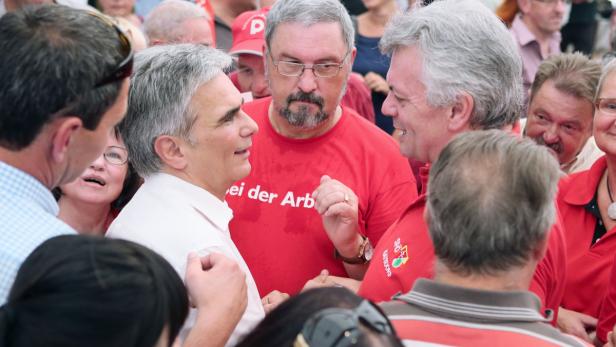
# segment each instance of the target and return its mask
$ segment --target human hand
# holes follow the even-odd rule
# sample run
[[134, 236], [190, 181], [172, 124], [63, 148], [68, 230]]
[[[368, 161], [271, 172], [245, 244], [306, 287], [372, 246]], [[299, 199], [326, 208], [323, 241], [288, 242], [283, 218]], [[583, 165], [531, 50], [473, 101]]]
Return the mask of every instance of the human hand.
[[214, 312], [216, 314], [223, 314], [229, 319], [238, 322], [246, 308], [248, 299], [247, 294], [246, 275], [239, 267], [236, 262], [219, 253], [211, 253], [204, 257], [200, 257], [192, 251], [188, 256], [185, 279], [185, 283], [187, 288], [192, 305], [200, 311]]
[[287, 300], [290, 296], [286, 293], [283, 293], [277, 290], [274, 290], [261, 299], [262, 304], [266, 314], [270, 312], [283, 302]]
[[612, 331], [608, 332], [606, 342], [603, 346], [604, 347], [616, 347], [616, 326], [615, 326]]
[[313, 288], [317, 288], [328, 287], [339, 286], [330, 278], [328, 269], [323, 269], [318, 276], [312, 279], [307, 281], [302, 289], [302, 292]]
[[383, 77], [376, 73], [371, 71], [367, 73], [364, 77], [364, 83], [373, 91], [381, 93], [386, 94], [388, 93], [390, 89], [389, 85]]
[[578, 337], [592, 344], [592, 339], [586, 330], [596, 330], [597, 319], [591, 316], [578, 312], [560, 307], [558, 313], [557, 324], [559, 329], [564, 332]]
[[319, 187], [311, 194], [315, 202], [315, 207], [320, 215], [322, 216], [323, 224], [327, 234], [334, 246], [342, 256], [350, 258], [356, 256], [362, 240], [359, 230], [358, 221], [358, 199], [352, 190], [340, 182], [325, 175], [321, 177]]

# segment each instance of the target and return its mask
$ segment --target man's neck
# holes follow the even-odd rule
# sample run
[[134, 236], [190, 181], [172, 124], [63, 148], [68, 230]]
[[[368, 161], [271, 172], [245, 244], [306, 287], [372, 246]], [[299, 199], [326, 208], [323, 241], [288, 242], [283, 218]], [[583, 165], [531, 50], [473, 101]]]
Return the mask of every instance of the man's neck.
[[[232, 185], [212, 184], [211, 182], [207, 182], [201, 177], [195, 177], [190, 173], [186, 171], [180, 170], [175, 169], [166, 165], [164, 165], [161, 172], [174, 176], [180, 179], [198, 187], [205, 190], [224, 203], [227, 189]], [[223, 188], [217, 188], [215, 187], [225, 187]]]
[[275, 110], [272, 102], [269, 107], [268, 114], [270, 123], [277, 133], [285, 137], [293, 139], [306, 139], [318, 137], [326, 133], [334, 127], [342, 117], [342, 110], [340, 106], [337, 106], [333, 116], [328, 117], [325, 121], [312, 128], [308, 129], [291, 125], [285, 118], [281, 116], [279, 112]]
[[534, 35], [537, 42], [538, 42], [543, 56], [546, 56], [551, 53], [550, 50], [550, 40], [554, 34], [554, 32], [546, 32], [542, 30], [532, 22], [528, 16], [521, 16], [522, 20], [525, 25], [530, 32]]
[[474, 274], [463, 276], [451, 271], [444, 265], [438, 262], [435, 268], [435, 281], [446, 284], [465, 288], [495, 291], [523, 291], [528, 290], [534, 271], [534, 264], [531, 269], [531, 264], [492, 276], [478, 274]]
[[41, 151], [36, 149], [34, 144], [28, 147], [19, 151], [12, 151], [2, 147], [0, 147], [0, 160], [11, 166], [16, 168], [32, 176], [42, 183], [47, 189], [52, 189], [55, 185], [55, 181], [52, 173], [53, 171], [49, 164], [49, 160], [41, 155]]

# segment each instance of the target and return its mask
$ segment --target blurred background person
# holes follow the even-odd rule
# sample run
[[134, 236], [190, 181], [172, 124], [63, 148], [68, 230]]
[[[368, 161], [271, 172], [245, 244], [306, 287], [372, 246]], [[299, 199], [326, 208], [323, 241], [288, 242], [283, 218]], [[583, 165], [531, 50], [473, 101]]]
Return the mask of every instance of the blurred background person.
[[256, 0], [210, 0], [215, 15], [214, 17], [215, 29], [216, 47], [226, 52], [228, 51], [232, 43], [232, 34], [231, 27], [234, 20], [241, 14], [246, 11], [255, 10], [257, 5]]
[[390, 64], [390, 57], [381, 53], [378, 46], [386, 25], [389, 21], [398, 11], [398, 6], [395, 0], [362, 0], [363, 5], [367, 8], [367, 11], [357, 16], [352, 18], [355, 30], [355, 45], [357, 49], [357, 53], [353, 64], [352, 71], [359, 73], [364, 77], [364, 82], [371, 90], [373, 107], [375, 115], [375, 124], [389, 134], [393, 134], [393, 121], [391, 117], [385, 117], [382, 112], [381, 108], [389, 90], [389, 86], [385, 80], [386, 75]]
[[182, 0], [165, 0], [155, 7], [148, 15], [143, 23], [144, 31], [148, 39], [148, 46], [152, 46], [161, 44], [190, 43], [199, 44], [209, 46], [214, 46], [214, 38], [209, 23], [209, 18], [207, 12], [201, 7], [188, 1]]
[[[566, 8], [565, 0], [517, 0], [517, 11], [510, 26], [510, 32], [514, 39], [518, 47], [523, 63], [523, 80], [525, 91], [528, 93], [539, 65], [541, 61], [552, 55], [560, 53], [560, 45], [561, 37], [560, 30], [563, 20]], [[508, 6], [509, 11], [504, 19], [508, 21], [513, 9], [514, 5], [505, 3], [496, 11], [502, 15], [503, 6]]]
[[105, 150], [83, 173], [79, 178], [54, 190], [60, 209], [58, 217], [78, 232], [82, 234], [104, 235], [112, 221], [117, 216], [121, 209], [130, 199], [141, 183], [140, 179], [128, 161], [128, 153], [116, 127], [108, 136], [107, 146]]
[[142, 23], [142, 19], [134, 13], [135, 0], [97, 0], [98, 6], [102, 13], [111, 16], [124, 18], [129, 21], [136, 26], [140, 27]]
[[124, 17], [110, 17], [117, 22], [116, 23], [127, 35], [131, 40], [131, 44], [135, 53], [141, 51], [147, 47], [147, 39], [145, 35], [140, 26], [134, 24], [129, 20]]

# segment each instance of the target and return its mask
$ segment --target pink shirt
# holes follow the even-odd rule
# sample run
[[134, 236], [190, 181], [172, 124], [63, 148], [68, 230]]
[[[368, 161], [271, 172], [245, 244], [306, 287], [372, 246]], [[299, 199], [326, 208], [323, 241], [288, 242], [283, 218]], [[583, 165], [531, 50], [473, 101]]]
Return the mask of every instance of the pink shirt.
[[560, 48], [561, 34], [557, 31], [550, 36], [548, 41], [549, 49], [549, 54], [545, 56], [542, 54], [539, 43], [523, 21], [520, 12], [515, 17], [511, 26], [510, 31], [515, 41], [518, 45], [523, 64], [523, 77], [524, 89], [527, 95], [539, 66], [543, 60], [552, 55], [560, 53]]

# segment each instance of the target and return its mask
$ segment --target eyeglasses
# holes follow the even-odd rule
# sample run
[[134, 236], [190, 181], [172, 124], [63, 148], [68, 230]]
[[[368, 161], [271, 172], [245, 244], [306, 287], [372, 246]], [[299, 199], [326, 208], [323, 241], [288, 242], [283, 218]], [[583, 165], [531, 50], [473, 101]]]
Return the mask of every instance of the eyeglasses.
[[558, 3], [558, 2], [562, 2], [564, 4], [568, 5], [572, 3], [572, 0], [534, 0], [540, 3], [542, 3], [546, 5], [552, 6]]
[[306, 69], [311, 69], [316, 77], [323, 78], [330, 78], [336, 76], [342, 68], [350, 51], [347, 52], [340, 63], [330, 63], [308, 64], [299, 63], [281, 60], [277, 62], [274, 61], [272, 56], [268, 54], [272, 60], [273, 65], [275, 66], [278, 73], [285, 76], [294, 77], [301, 76]]
[[112, 165], [120, 166], [126, 164], [128, 161], [128, 153], [126, 149], [122, 147], [116, 146], [108, 146], [104, 152], [103, 156], [106, 162]]
[[363, 323], [368, 325], [371, 329], [383, 334], [395, 334], [394, 328], [389, 321], [377, 307], [369, 301], [363, 300], [360, 305], [353, 309], [331, 308], [324, 309], [316, 313], [308, 319], [301, 331], [294, 342], [294, 347], [307, 347], [311, 346], [328, 347], [341, 347], [356, 344], [362, 334], [359, 325]]
[[601, 112], [608, 115], [616, 116], [616, 98], [598, 98], [595, 103], [595, 108]]

